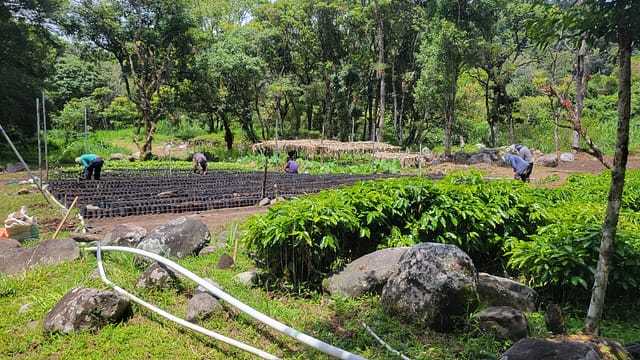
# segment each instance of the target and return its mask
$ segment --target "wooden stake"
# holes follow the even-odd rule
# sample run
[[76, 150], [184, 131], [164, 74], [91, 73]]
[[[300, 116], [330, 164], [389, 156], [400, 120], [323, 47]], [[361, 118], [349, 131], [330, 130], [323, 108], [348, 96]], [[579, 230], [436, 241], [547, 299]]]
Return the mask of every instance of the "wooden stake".
[[52, 238], [53, 239], [55, 239], [57, 236], [63, 225], [70, 213], [73, 208], [77, 202], [78, 200], [78, 196], [76, 196], [73, 201], [59, 225], [56, 230]]

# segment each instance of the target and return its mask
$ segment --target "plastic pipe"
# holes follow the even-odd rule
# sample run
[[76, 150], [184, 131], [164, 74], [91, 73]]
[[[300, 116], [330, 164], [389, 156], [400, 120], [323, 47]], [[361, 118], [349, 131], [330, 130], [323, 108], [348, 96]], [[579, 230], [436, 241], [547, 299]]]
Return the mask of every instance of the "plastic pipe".
[[[220, 299], [224, 300], [246, 314], [263, 323], [297, 340], [333, 357], [346, 360], [367, 360], [365, 358], [336, 347], [298, 331], [284, 324], [261, 313], [238, 300], [199, 277], [187, 269], [174, 262], [154, 253], [134, 248], [117, 246], [101, 246], [102, 250], [127, 252], [148, 257], [154, 260], [170, 267], [198, 284]], [[87, 247], [87, 251], [97, 251], [97, 247]]]
[[103, 281], [110, 286], [116, 291], [139, 304], [168, 319], [186, 327], [223, 342], [259, 356], [264, 359], [273, 360], [278, 360], [280, 358], [246, 344], [204, 328], [173, 315], [148, 303], [132, 294], [129, 293], [112, 282], [107, 278], [102, 264], [101, 251], [101, 247], [99, 243], [95, 248], [88, 248], [91, 249], [97, 249], [96, 253], [100, 275]]

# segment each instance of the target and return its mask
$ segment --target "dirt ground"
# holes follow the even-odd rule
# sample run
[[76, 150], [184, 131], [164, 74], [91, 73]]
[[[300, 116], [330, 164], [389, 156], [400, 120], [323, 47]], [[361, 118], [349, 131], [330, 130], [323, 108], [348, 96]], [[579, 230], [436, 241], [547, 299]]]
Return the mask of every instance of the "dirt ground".
[[[163, 225], [180, 216], [193, 216], [203, 221], [209, 228], [213, 236], [225, 230], [230, 230], [236, 225], [241, 223], [254, 214], [268, 212], [268, 207], [251, 206], [246, 207], [222, 209], [180, 214], [158, 214], [123, 217], [91, 219], [85, 221], [85, 225], [97, 235], [105, 235], [119, 224], [126, 224], [140, 226], [149, 231], [158, 226]], [[547, 187], [562, 185], [569, 175], [576, 172], [599, 173], [606, 169], [598, 160], [585, 153], [576, 153], [574, 162], [562, 162], [555, 168], [535, 166], [530, 180], [533, 186], [543, 186]], [[458, 165], [451, 163], [443, 163], [423, 169], [423, 173], [444, 174], [456, 170], [467, 170], [473, 168], [486, 172], [488, 178], [496, 179], [514, 177], [511, 167], [495, 166], [485, 164], [471, 165]], [[0, 174], [0, 190], [10, 178], [23, 178], [28, 179], [28, 173], [7, 174]], [[629, 157], [627, 169], [640, 169], [640, 156]], [[50, 220], [48, 221], [39, 221], [39, 226], [47, 228], [51, 227], [54, 231], [59, 221]], [[78, 219], [70, 219], [65, 229], [77, 228], [80, 223]]]

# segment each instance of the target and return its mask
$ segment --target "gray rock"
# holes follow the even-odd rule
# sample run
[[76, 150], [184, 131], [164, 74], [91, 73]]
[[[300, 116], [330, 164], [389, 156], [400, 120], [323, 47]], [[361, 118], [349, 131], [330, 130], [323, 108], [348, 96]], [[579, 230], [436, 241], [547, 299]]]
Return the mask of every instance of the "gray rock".
[[184, 258], [191, 255], [197, 255], [202, 248], [210, 242], [211, 236], [206, 224], [201, 220], [194, 217], [188, 217], [182, 216], [165, 225], [160, 226], [155, 228], [146, 236], [142, 240], [137, 246], [138, 249], [148, 251], [161, 256], [168, 257]]
[[509, 340], [516, 341], [529, 336], [527, 317], [520, 311], [508, 306], [497, 306], [490, 307], [482, 311], [475, 315], [475, 319], [478, 321], [478, 325], [481, 332], [487, 334], [491, 334], [499, 340]]
[[478, 291], [481, 301], [490, 306], [509, 306], [522, 311], [529, 312], [533, 312], [537, 310], [538, 293], [533, 289], [525, 285], [509, 279], [488, 274], [482, 272], [478, 274]]
[[[600, 360], [612, 358], [624, 358], [629, 356], [625, 348], [619, 344], [604, 338], [587, 338], [583, 337], [579, 338], [564, 337], [556, 339], [539, 339], [525, 338], [520, 340], [500, 356], [499, 360]], [[608, 357], [603, 356], [597, 348], [604, 347], [609, 354], [620, 356]]]
[[478, 295], [477, 290], [478, 276], [474, 265], [470, 257], [455, 245], [435, 243], [423, 243], [412, 247], [405, 252], [399, 262], [398, 270], [389, 279], [383, 288], [381, 299], [384, 306], [389, 310], [398, 314], [404, 319], [429, 326], [439, 331], [450, 331], [462, 324], [462, 319], [474, 311], [478, 304]]
[[147, 230], [139, 226], [124, 224], [120, 224], [115, 227], [102, 239], [101, 244], [107, 246], [122, 246], [135, 248], [147, 234]]
[[46, 333], [58, 332], [63, 333], [70, 333], [75, 331], [90, 330], [96, 330], [107, 324], [114, 324], [126, 320], [132, 316], [132, 309], [129, 300], [113, 291], [105, 291], [81, 287], [75, 287], [53, 306], [53, 308], [47, 312], [43, 324], [43, 331]]
[[538, 165], [545, 167], [557, 167], [558, 165], [558, 158], [557, 154], [546, 154], [537, 158], [536, 163]]
[[42, 241], [36, 245], [25, 247], [10, 247], [0, 252], [0, 272], [10, 275], [18, 274], [38, 266], [52, 265], [61, 263], [65, 261], [74, 260], [80, 258], [80, 253], [75, 241], [71, 239], [51, 239]]
[[10, 249], [22, 248], [22, 244], [17, 240], [12, 238], [0, 238], [0, 253]]
[[137, 283], [137, 287], [149, 289], [160, 289], [170, 287], [171, 285], [180, 282], [175, 272], [168, 267], [162, 264], [156, 262], [149, 266], [139, 277]]
[[245, 271], [247, 272], [240, 273], [234, 276], [233, 279], [238, 282], [247, 287], [249, 287], [255, 284], [257, 280], [257, 272], [253, 271]]
[[235, 264], [235, 263], [232, 257], [226, 253], [223, 253], [220, 257], [216, 265], [216, 269], [227, 269], [232, 268]]
[[380, 293], [390, 276], [396, 272], [398, 268], [398, 263], [401, 257], [410, 247], [398, 247], [379, 250], [361, 257], [348, 264], [345, 268], [338, 273], [324, 280], [323, 285], [324, 290], [331, 294], [339, 294], [345, 297], [352, 297], [356, 298], [368, 293]]
[[[188, 302], [186, 311], [185, 320], [195, 323], [199, 320], [202, 320], [207, 318], [217, 311], [219, 311], [223, 308], [218, 299], [218, 298], [202, 286], [198, 286], [193, 297]], [[222, 287], [218, 284], [207, 278], [208, 279], [203, 279], [222, 291]]]
[[262, 199], [258, 204], [258, 205], [263, 207], [266, 206], [270, 205], [271, 201], [268, 197], [266, 197]]
[[562, 153], [560, 156], [560, 161], [567, 162], [571, 162], [575, 161], [575, 157], [573, 153]]
[[187, 305], [185, 316], [185, 320], [190, 322], [195, 323], [199, 320], [203, 320], [208, 318], [215, 312], [221, 310], [223, 308], [219, 301], [214, 296], [207, 292], [195, 294], [189, 301]]

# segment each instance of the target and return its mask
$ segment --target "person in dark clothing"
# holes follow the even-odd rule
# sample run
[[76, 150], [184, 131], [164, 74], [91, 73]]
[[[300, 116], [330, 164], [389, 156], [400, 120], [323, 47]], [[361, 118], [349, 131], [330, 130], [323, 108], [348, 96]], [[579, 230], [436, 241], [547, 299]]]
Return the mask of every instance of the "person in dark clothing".
[[514, 179], [519, 179], [526, 182], [529, 177], [523, 177], [523, 172], [527, 171], [529, 164], [521, 158], [519, 156], [507, 153], [503, 157], [503, 161], [508, 164], [513, 168], [514, 174]]
[[195, 153], [193, 156], [193, 160], [194, 172], [199, 174], [204, 175], [207, 173], [207, 158], [201, 153]]
[[296, 156], [296, 152], [292, 150], [288, 152], [288, 157], [285, 168], [285, 172], [290, 173], [298, 173], [298, 164], [295, 160]]
[[101, 174], [101, 169], [104, 163], [104, 159], [95, 154], [84, 154], [74, 160], [83, 166], [83, 173], [82, 180], [89, 180], [92, 178], [96, 180], [100, 180]]
[[532, 172], [534, 161], [532, 154], [529, 148], [528, 147], [521, 144], [515, 144], [514, 147], [518, 154], [522, 159], [528, 163], [528, 167], [526, 171], [522, 174], [523, 176], [526, 180], [524, 181], [527, 181], [530, 176]]

